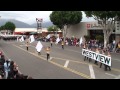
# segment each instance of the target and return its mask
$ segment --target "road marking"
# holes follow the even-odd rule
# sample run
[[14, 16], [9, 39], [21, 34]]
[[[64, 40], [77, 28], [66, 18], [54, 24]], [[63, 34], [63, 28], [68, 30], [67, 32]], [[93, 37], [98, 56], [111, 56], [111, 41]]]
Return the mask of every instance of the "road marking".
[[[82, 53], [80, 50], [80, 52], [73, 50], [65, 49], [65, 50], [74, 52], [78, 53]], [[112, 60], [119, 61], [120, 63], [120, 60], [118, 59], [111, 58], [114, 59]], [[35, 47], [36, 46], [30, 45], [31, 47]], [[60, 49], [62, 48], [56, 47], [54, 48], [58, 48]]]
[[[74, 52], [78, 53], [82, 53], [83, 52], [79, 52], [74, 50], [65, 49], [65, 50]], [[56, 47], [54, 48], [58, 48], [60, 49], [62, 48]]]
[[66, 64], [63, 66], [67, 68], [68, 64], [69, 64], [69, 60], [68, 60], [64, 63]]
[[115, 79], [120, 79], [120, 75], [114, 78]]
[[[59, 64], [52, 61], [49, 61], [51, 63], [64, 69], [68, 71], [73, 72], [73, 73], [88, 79], [94, 79], [89, 76], [80, 72], [73, 70], [69, 68], [66, 68]], [[29, 52], [22, 48], [13, 44], [13, 46], [14, 46], [20, 49], [33, 55], [43, 60], [47, 61], [46, 59], [35, 54], [31, 52]]]
[[53, 59], [53, 57], [50, 57], [49, 61]]
[[[69, 59], [69, 60], [70, 62], [83, 64], [89, 65], [89, 63], [85, 62], [87, 63], [80, 61], [74, 61]], [[64, 61], [68, 60], [68, 59], [65, 59], [57, 57], [52, 57], [55, 59], [63, 60]], [[111, 68], [113, 71], [120, 72], [120, 70], [115, 68]], [[97, 66], [91, 63], [93, 65], [91, 66], [98, 67], [100, 66]], [[45, 55], [40, 55], [43, 56], [47, 56]]]
[[116, 59], [112, 58], [114, 62], [115, 59], [115, 61], [119, 61], [120, 63], [120, 59]]
[[80, 72], [74, 70], [69, 68], [66, 68], [59, 64], [52, 61], [49, 62], [51, 63], [62, 68], [66, 70], [74, 73], [85, 78], [90, 79], [94, 79], [89, 76]]
[[104, 73], [111, 76], [115, 77], [117, 76], [109, 73]]
[[[78, 61], [69, 60], [69, 61], [77, 63], [85, 64], [89, 65], [89, 63], [82, 62]], [[69, 59], [57, 58], [59, 57], [53, 57], [53, 58], [61, 60], [65, 60], [65, 61]], [[110, 68], [114, 71], [120, 72], [120, 70], [115, 68]], [[92, 63], [93, 66], [97, 67], [99, 66], [97, 66], [93, 64]], [[23, 49], [24, 51], [29, 52], [27, 51]], [[46, 55], [42, 55], [40, 56], [44, 56]], [[33, 47], [35, 46], [30, 45]], [[12, 44], [15, 46], [16, 46], [16, 45]], [[19, 47], [19, 48], [20, 48], [21, 47]], [[18, 46], [17, 46], [17, 47], [18, 47]]]
[[95, 74], [94, 73], [93, 66], [91, 65], [89, 65], [90, 74], [91, 78], [94, 78], [95, 80]]
[[22, 46], [27, 46], [25, 45], [19, 45]]

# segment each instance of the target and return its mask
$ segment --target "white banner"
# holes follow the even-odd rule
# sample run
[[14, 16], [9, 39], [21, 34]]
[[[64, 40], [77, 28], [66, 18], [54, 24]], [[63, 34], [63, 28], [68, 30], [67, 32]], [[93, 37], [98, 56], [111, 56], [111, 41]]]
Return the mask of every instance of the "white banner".
[[92, 51], [84, 49], [82, 49], [82, 55], [86, 56], [87, 57], [102, 63], [105, 64], [109, 66], [111, 66], [111, 57], [106, 56]]
[[42, 50], [43, 46], [39, 40], [36, 46], [37, 51], [40, 52]]
[[34, 42], [35, 40], [34, 36], [32, 34], [30, 37], [30, 43]]

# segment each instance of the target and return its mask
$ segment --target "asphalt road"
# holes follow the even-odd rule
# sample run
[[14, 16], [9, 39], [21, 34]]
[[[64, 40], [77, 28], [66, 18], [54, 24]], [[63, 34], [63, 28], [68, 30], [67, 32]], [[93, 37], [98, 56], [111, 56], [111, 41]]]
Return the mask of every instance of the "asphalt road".
[[[81, 53], [82, 49], [79, 47], [69, 46], [65, 46], [65, 47], [64, 51], [61, 47], [61, 45], [55, 45], [54, 43], [52, 48], [51, 46], [51, 60], [49, 61], [46, 60], [46, 54], [43, 47], [41, 54], [43, 55], [38, 55], [36, 51], [35, 52], [35, 47], [37, 43], [37, 42], [32, 43], [29, 47], [29, 51], [26, 51], [26, 47], [24, 43], [18, 42], [6, 42], [1, 40], [0, 43], [0, 49], [4, 51], [6, 57], [16, 61], [19, 66], [20, 71], [25, 74], [29, 75], [37, 79], [92, 79], [90, 78], [97, 79], [113, 79], [118, 78], [119, 80], [120, 74], [120, 55], [118, 54], [112, 53], [112, 71], [104, 71], [104, 66], [101, 68], [99, 68], [99, 65], [94, 65], [94, 61], [91, 61], [90, 63], [86, 60], [87, 61], [83, 61], [83, 57], [84, 58]], [[42, 42], [43, 46], [45, 47], [50, 46], [50, 43]]]
[[9, 58], [17, 63], [19, 67], [19, 69], [23, 74], [32, 76], [33, 78], [38, 79], [82, 79], [84, 78], [79, 75], [73, 73], [67, 70], [63, 69], [60, 67], [56, 66], [56, 64], [54, 64], [48, 61], [42, 59], [38, 57], [33, 54], [31, 54], [14, 46], [13, 43], [8, 42], [0, 41], [0, 51], [1, 49], [4, 53], [7, 60]]

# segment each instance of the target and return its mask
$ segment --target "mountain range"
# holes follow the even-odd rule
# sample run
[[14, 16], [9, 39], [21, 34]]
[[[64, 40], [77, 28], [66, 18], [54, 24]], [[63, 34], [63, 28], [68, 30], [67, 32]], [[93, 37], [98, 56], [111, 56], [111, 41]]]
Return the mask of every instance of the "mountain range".
[[[5, 23], [9, 21], [14, 23], [17, 29], [18, 28], [37, 28], [37, 23], [34, 23], [30, 25], [31, 24], [24, 23], [24, 22], [13, 19], [0, 19], [0, 26], [4, 25]], [[46, 22], [42, 23], [42, 27], [45, 28], [46, 28], [53, 25], [52, 22], [48, 21], [50, 22]]]

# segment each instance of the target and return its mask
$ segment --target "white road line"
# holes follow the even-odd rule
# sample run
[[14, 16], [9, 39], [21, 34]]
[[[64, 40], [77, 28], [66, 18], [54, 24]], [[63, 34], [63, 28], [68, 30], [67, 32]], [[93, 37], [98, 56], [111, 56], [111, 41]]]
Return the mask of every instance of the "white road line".
[[50, 57], [49, 61], [53, 59], [53, 57]]
[[27, 46], [25, 45], [19, 45], [22, 46]]
[[69, 64], [69, 60], [68, 60], [64, 63], [66, 64], [63, 66], [67, 68], [68, 64]]
[[[80, 52], [73, 50], [65, 49], [65, 50], [74, 52], [78, 53], [82, 53], [80, 50]], [[114, 61], [119, 61], [120, 63], [120, 60], [118, 59], [111, 58], [114, 60], [112, 61], [116, 60]], [[28, 46], [34, 47], [36, 46], [30, 45]], [[58, 48], [60, 49], [62, 48], [56, 47], [54, 48]]]
[[120, 79], [120, 75], [116, 77], [114, 78], [116, 79]]
[[105, 73], [106, 74], [114, 77], [118, 77], [117, 76], [109, 73]]
[[[64, 50], [71, 51], [78, 53], [83, 53], [81, 52], [80, 52], [73, 50], [66, 49]], [[56, 47], [54, 48], [58, 48], [60, 49], [62, 48]]]
[[120, 62], [120, 59], [116, 59], [112, 58], [113, 60], [118, 61]]
[[95, 74], [94, 73], [93, 66], [91, 65], [89, 65], [90, 74], [91, 78], [95, 79]]

